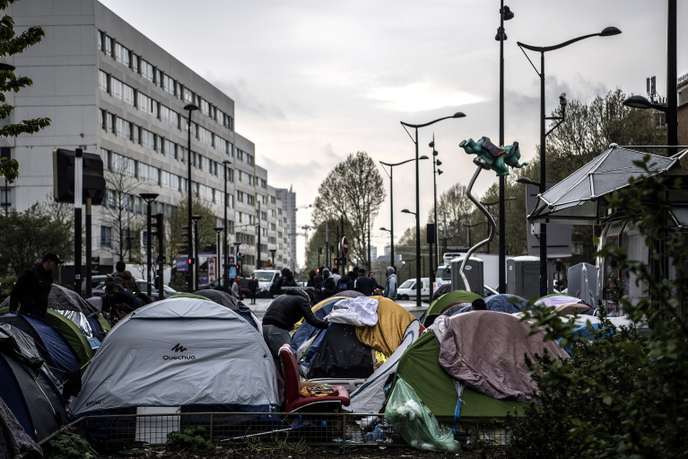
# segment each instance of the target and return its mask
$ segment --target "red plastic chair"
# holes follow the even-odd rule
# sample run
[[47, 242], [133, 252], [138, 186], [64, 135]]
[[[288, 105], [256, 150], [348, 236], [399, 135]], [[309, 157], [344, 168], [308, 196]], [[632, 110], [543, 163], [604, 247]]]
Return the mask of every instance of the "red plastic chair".
[[302, 384], [302, 380], [298, 370], [298, 366], [296, 357], [289, 344], [285, 344], [279, 350], [279, 357], [283, 371], [285, 388], [285, 411], [290, 412], [299, 411], [307, 409], [311, 411], [314, 407], [317, 411], [336, 411], [342, 406], [348, 406], [350, 402], [348, 391], [342, 386], [335, 385], [331, 387], [337, 390], [337, 395], [332, 395], [316, 397], [305, 397], [300, 394]]

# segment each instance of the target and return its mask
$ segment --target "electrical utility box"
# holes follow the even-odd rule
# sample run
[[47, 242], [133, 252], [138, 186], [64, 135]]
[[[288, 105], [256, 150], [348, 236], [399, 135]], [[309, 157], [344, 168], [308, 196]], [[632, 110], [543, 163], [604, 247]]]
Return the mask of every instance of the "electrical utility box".
[[540, 294], [539, 289], [539, 257], [531, 256], [520, 256], [507, 259], [507, 293], [517, 295], [529, 300], [539, 298]]
[[[471, 257], [466, 264], [465, 270], [465, 274], [470, 286], [470, 290], [475, 293], [482, 294], [484, 283], [484, 274], [483, 261], [480, 259], [475, 257]], [[458, 258], [454, 258], [451, 262], [451, 274], [452, 290], [468, 290], [464, 284], [463, 280], [460, 274], [460, 268], [465, 256], [462, 256]]]
[[598, 269], [596, 266], [582, 262], [568, 268], [567, 273], [567, 281], [568, 295], [581, 299], [586, 304], [596, 308], [598, 301]]

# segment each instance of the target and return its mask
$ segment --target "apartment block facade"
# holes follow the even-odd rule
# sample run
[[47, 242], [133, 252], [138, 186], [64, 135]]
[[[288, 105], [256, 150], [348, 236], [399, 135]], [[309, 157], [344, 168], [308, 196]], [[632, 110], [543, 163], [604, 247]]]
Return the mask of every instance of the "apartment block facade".
[[[111, 265], [119, 256], [125, 243], [117, 236], [122, 214], [111, 210], [125, 196], [127, 227], [140, 227], [146, 205], [138, 195], [144, 192], [158, 193], [153, 210], [169, 217], [187, 196], [188, 114], [184, 107], [191, 103], [200, 108], [191, 115], [192, 189], [193, 195], [211, 209], [217, 218], [216, 226], [222, 226], [224, 213], [227, 206], [230, 247], [240, 241], [244, 267], [250, 272], [256, 264], [258, 231], [261, 231], [261, 261], [271, 260], [270, 250], [275, 250], [275, 265], [292, 266], [294, 253], [288, 249], [295, 240], [294, 230], [276, 231], [295, 223], [289, 218], [286, 205], [268, 182], [268, 171], [256, 165], [256, 147], [250, 140], [236, 132], [233, 100], [96, 0], [21, 0], [10, 10], [18, 29], [34, 25], [41, 25], [46, 33], [43, 41], [12, 59], [18, 73], [33, 79], [33, 85], [12, 96], [15, 108], [10, 122], [38, 116], [51, 118], [51, 126], [34, 135], [20, 137], [4, 145], [20, 163], [20, 176], [5, 194], [11, 208], [22, 210], [36, 203], [47, 203], [52, 200], [53, 178], [52, 152], [58, 148], [80, 148], [101, 155], [109, 178], [105, 205], [94, 208], [93, 227], [93, 251], [103, 265]], [[140, 232], [134, 235], [134, 244], [140, 243]]]

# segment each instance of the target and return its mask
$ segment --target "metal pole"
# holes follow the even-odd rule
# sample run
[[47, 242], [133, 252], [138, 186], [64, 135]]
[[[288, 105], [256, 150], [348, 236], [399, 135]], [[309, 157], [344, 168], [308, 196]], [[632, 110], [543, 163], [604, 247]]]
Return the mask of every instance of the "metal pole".
[[147, 273], [146, 281], [147, 285], [147, 295], [152, 298], [152, 281], [151, 281], [152, 263], [152, 201], [147, 199], [147, 226], [146, 245], [147, 255], [146, 253]]
[[191, 292], [195, 291], [194, 287], [195, 281], [195, 259], [192, 252], [193, 246], [192, 203], [192, 163], [191, 140], [191, 128], [192, 110], [188, 110], [188, 118], [187, 135], [188, 139], [187, 150], [187, 192], [188, 194], [187, 209], [188, 242], [187, 242], [189, 254], [187, 257], [190, 263], [187, 260], [187, 267], [189, 270], [187, 280], [188, 289]]
[[193, 259], [194, 257], [193, 265], [194, 269], [193, 276], [193, 291], [196, 291], [198, 289], [199, 265], [199, 251], [200, 241], [199, 228], [199, 224], [198, 220], [194, 220], [193, 223], [194, 230]]
[[75, 149], [74, 186], [74, 262], [74, 289], [80, 296], [82, 292], [81, 272], [82, 270], [82, 218], [83, 166], [83, 152], [81, 148]]
[[[499, 260], [498, 265], [499, 269], [498, 280], [498, 289], [499, 293], [506, 293], [506, 281], [505, 277], [506, 267], [506, 225], [505, 202], [505, 198], [506, 176], [499, 176], [499, 183]], [[504, 0], [500, 1], [500, 29], [501, 33], [500, 38], [499, 77], [499, 147], [503, 146], [505, 142], [504, 135], [504, 42], [503, 38], [504, 22]]]
[[[433, 295], [435, 278], [435, 268], [438, 263], [439, 255], [437, 252], [438, 247], [437, 240], [438, 233], [437, 228], [437, 185], [436, 181], [437, 177], [436, 170], [436, 160], [434, 143], [436, 139], [433, 132], [433, 150], [432, 154], [433, 172], [433, 219], [434, 227], [433, 231], [434, 249], [432, 242], [429, 246], [430, 254], [429, 262], [430, 261], [430, 279], [429, 294], [431, 299]], [[435, 257], [435, 263], [433, 263], [433, 250]]]
[[228, 254], [228, 209], [227, 211], [228, 203], [228, 196], [227, 187], [228, 177], [227, 164], [225, 161], [224, 164], [224, 216], [223, 220], [224, 228], [222, 249], [223, 259], [222, 270], [223, 268], [223, 276], [222, 274], [224, 288], [228, 291], [229, 287], [228, 268], [229, 263]]
[[372, 264], [371, 243], [371, 220], [370, 222], [371, 217], [369, 213], [368, 218], [367, 233], [367, 248], [368, 268], [368, 272], [372, 271]]
[[258, 223], [257, 230], [258, 228], [257, 245], [257, 252], [256, 269], [260, 269], [262, 264], [261, 259], [261, 231], [260, 200], [258, 200], [257, 212], [258, 216]]
[[92, 278], [92, 216], [91, 197], [87, 196], [86, 200], [85, 231], [85, 239], [86, 275], [86, 297], [90, 297], [92, 293], [92, 284], [91, 286]]
[[[539, 190], [543, 194], [546, 190], [546, 141], [545, 120], [546, 116], [545, 111], [545, 65], [544, 52], [541, 52], [540, 75], [540, 90], [541, 94], [540, 115], [540, 171]], [[547, 228], [545, 223], [540, 223], [540, 237], [539, 241], [540, 247], [540, 295], [543, 296], [547, 294], [548, 288], [547, 257]]]
[[[666, 117], [668, 145], [678, 145], [677, 104], [677, 0], [668, 0], [667, 46], [667, 108]], [[676, 153], [672, 148], [671, 153]]]
[[159, 297], [157, 298], [160, 300], [164, 298], [164, 264], [165, 260], [164, 251], [164, 238], [165, 234], [164, 227], [164, 214], [160, 213], [156, 215], [156, 229], [158, 244], [158, 268], [159, 274], [157, 288]]
[[217, 231], [216, 250], [216, 280], [219, 286], [220, 283], [221, 267], [220, 268], [221, 262], [221, 231]]
[[394, 240], [394, 215], [393, 192], [393, 168], [394, 167], [390, 166], [390, 247], [390, 256], [391, 260], [390, 265], [395, 268], [395, 263]]
[[419, 155], [418, 132], [418, 128], [415, 126], [415, 167], [416, 165], [415, 174], [415, 216], [416, 230], [415, 232], [416, 240], [416, 305], [419, 309], [421, 306], [421, 256], [420, 233], [420, 210], [419, 187]]

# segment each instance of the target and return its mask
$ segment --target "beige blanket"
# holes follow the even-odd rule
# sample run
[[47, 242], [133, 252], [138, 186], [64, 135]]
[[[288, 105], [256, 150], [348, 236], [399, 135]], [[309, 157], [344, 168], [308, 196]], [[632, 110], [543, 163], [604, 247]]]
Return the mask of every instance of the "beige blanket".
[[543, 341], [543, 333], [531, 334], [530, 326], [509, 314], [490, 311], [475, 311], [456, 315], [447, 320], [447, 330], [440, 343], [439, 363], [449, 375], [466, 385], [496, 399], [529, 400], [537, 389], [526, 364], [526, 354], [532, 360], [535, 355], [542, 355], [546, 352], [558, 358], [568, 358], [567, 354], [555, 342]]

